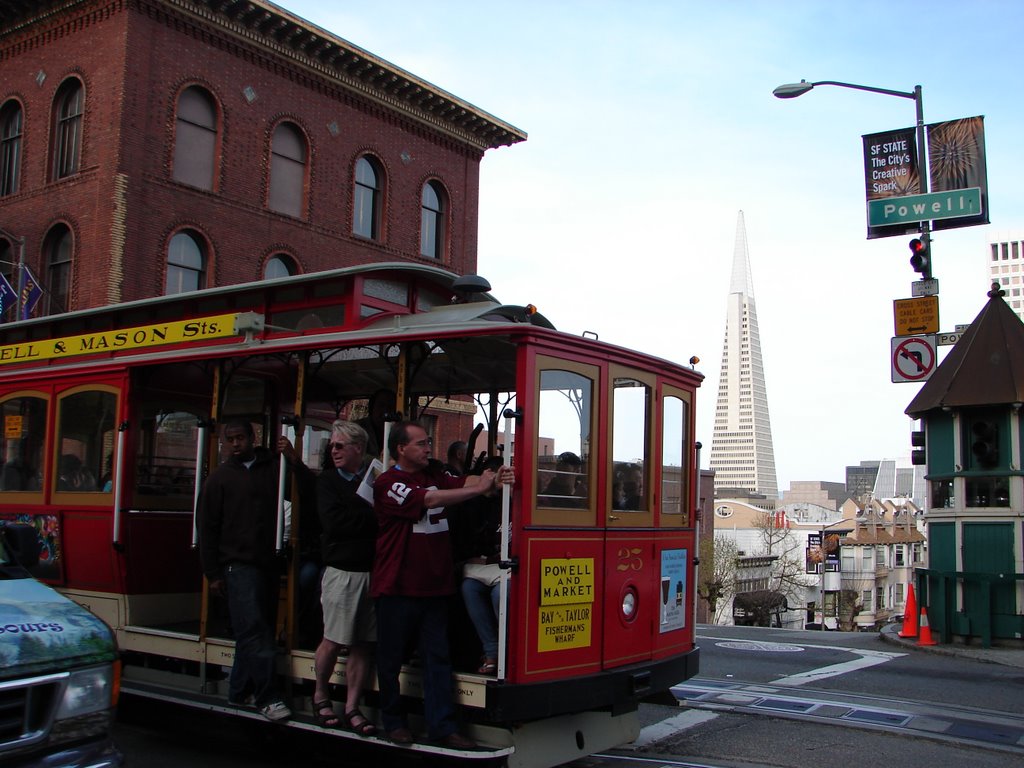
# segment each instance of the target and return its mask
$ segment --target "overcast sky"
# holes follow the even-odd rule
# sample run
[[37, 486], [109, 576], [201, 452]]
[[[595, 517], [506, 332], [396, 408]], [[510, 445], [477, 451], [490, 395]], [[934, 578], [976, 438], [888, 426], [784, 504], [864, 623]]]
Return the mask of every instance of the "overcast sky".
[[1024, 240], [1024, 98], [1020, 47], [1024, 34], [1024, 3], [1017, 0], [813, 2], [526, 0], [506, 6], [465, 0], [391, 1], [368, 5], [337, 0], [282, 0], [281, 6], [529, 133], [527, 142], [487, 152], [482, 163], [478, 268], [503, 302], [534, 304], [564, 332], [595, 332], [600, 338], [684, 363], [695, 354], [707, 379], [698, 395], [697, 437], [706, 445], [701, 464], [708, 464], [737, 213], [745, 214], [780, 491], [796, 480], [844, 481], [845, 466], [865, 460], [909, 455], [912, 422], [902, 413], [920, 385], [891, 383], [890, 341], [893, 334], [893, 300], [911, 296], [909, 235], [867, 241], [862, 135], [909, 127], [915, 120], [913, 100], [826, 86], [792, 100], [776, 100], [771, 92], [779, 83], [832, 80], [909, 92], [920, 83], [926, 123], [984, 115], [991, 224], [939, 232], [933, 239], [933, 273], [939, 279], [941, 331], [973, 320], [988, 299], [987, 242], [1012, 233]]

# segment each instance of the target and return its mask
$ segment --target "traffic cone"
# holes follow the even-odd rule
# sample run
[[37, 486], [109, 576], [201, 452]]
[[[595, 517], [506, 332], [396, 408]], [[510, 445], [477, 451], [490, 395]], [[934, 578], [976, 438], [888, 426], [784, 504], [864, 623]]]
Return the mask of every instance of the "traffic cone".
[[928, 621], [926, 607], [921, 605], [920, 616], [918, 645], [923, 646], [928, 646], [937, 645], [936, 641], [933, 640]]
[[914, 638], [918, 636], [918, 611], [913, 584], [909, 584], [907, 600], [906, 599], [904, 618], [902, 628], [897, 635], [902, 638]]

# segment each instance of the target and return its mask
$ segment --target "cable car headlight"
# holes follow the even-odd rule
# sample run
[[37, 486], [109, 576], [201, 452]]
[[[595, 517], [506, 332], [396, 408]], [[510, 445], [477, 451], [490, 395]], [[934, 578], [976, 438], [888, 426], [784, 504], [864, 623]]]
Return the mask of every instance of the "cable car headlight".
[[632, 621], [635, 617], [637, 606], [637, 595], [634, 586], [629, 586], [622, 597], [621, 606], [622, 617], [627, 621]]

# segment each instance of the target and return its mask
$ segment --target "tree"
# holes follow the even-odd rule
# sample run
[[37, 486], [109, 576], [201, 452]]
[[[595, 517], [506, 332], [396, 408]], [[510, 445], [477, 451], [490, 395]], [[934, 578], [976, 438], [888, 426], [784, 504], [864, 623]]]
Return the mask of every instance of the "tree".
[[708, 613], [713, 623], [718, 623], [722, 613], [729, 603], [735, 592], [736, 561], [739, 551], [735, 541], [728, 537], [719, 535], [712, 540], [702, 541], [699, 548], [700, 567], [697, 594], [708, 603]]
[[761, 538], [762, 550], [759, 554], [774, 555], [778, 558], [774, 561], [770, 589], [785, 595], [790, 605], [801, 605], [804, 601], [807, 588], [814, 583], [807, 575], [805, 557], [800, 541], [785, 524], [784, 515], [775, 512], [763, 511], [754, 519], [753, 526]]
[[840, 631], [853, 631], [855, 628], [854, 618], [862, 607], [861, 596], [861, 592], [854, 589], [844, 588], [840, 591], [839, 598], [838, 619]]

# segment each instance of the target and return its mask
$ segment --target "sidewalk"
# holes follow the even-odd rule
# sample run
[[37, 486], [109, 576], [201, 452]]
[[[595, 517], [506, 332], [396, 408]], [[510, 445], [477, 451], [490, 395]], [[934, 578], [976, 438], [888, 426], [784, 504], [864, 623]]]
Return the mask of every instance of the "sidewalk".
[[1024, 648], [1013, 648], [999, 647], [983, 648], [979, 643], [975, 645], [965, 645], [956, 643], [927, 646], [918, 645], [917, 638], [899, 638], [900, 625], [896, 624], [885, 625], [879, 633], [880, 638], [885, 642], [897, 645], [908, 651], [917, 651], [971, 659], [981, 662], [992, 663], [1024, 668]]

